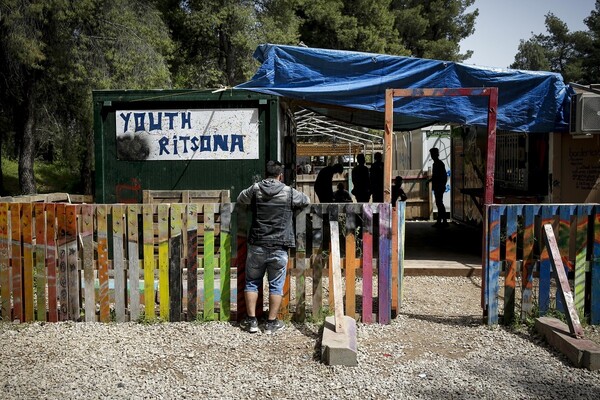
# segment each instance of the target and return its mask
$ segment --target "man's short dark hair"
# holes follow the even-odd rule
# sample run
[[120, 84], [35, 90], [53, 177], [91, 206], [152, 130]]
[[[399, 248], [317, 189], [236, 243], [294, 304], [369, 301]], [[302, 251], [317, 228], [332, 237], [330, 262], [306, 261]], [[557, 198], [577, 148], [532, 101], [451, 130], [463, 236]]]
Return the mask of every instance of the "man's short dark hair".
[[343, 164], [339, 163], [338, 163], [333, 166], [334, 172], [340, 174], [344, 172], [344, 169]]
[[380, 152], [376, 152], [374, 156], [374, 159], [377, 161], [381, 161], [382, 159], [382, 153]]
[[365, 158], [364, 154], [360, 153], [357, 156], [357, 161], [360, 165], [361, 163], [364, 164], [365, 162]]
[[266, 167], [266, 176], [267, 178], [271, 178], [278, 177], [283, 171], [283, 166], [280, 162], [271, 160], [267, 162]]
[[430, 154], [433, 154], [431, 155], [435, 154], [439, 155], [439, 149], [434, 147], [435, 148], [432, 148], [429, 150]]

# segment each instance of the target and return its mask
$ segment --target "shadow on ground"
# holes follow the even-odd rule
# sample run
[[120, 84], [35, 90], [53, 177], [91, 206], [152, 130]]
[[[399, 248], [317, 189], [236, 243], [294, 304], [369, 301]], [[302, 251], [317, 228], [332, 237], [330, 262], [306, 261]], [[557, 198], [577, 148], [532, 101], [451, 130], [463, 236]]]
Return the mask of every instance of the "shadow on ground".
[[456, 223], [451, 223], [447, 228], [432, 228], [433, 222], [429, 221], [407, 221], [405, 224], [405, 260], [443, 260], [448, 261], [481, 260], [482, 240], [482, 229]]

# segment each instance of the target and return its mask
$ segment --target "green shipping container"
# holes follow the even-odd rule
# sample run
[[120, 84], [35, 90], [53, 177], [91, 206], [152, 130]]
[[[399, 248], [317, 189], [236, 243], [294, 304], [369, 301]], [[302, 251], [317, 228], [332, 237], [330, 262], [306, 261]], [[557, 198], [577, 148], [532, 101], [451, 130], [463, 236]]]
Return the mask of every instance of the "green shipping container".
[[246, 91], [230, 89], [216, 92], [204, 90], [153, 90], [143, 91], [123, 90], [93, 91], [95, 144], [95, 203], [142, 203], [143, 190], [228, 190], [230, 197], [234, 202], [239, 192], [263, 176], [265, 163], [270, 159], [278, 159], [288, 166], [295, 165], [293, 125], [285, 104], [277, 97]]

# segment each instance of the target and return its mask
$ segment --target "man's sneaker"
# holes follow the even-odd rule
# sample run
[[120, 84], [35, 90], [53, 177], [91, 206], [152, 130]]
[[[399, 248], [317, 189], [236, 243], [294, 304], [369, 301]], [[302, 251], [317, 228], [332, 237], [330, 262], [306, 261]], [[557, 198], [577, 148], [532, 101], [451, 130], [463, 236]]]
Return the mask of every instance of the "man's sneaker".
[[272, 322], [267, 321], [265, 325], [265, 333], [268, 334], [272, 334], [276, 332], [285, 328], [285, 324], [281, 321], [276, 319]]
[[254, 333], [258, 332], [258, 322], [256, 318], [252, 318], [246, 317], [245, 319], [241, 321], [240, 326], [243, 330], [248, 331], [246, 332]]

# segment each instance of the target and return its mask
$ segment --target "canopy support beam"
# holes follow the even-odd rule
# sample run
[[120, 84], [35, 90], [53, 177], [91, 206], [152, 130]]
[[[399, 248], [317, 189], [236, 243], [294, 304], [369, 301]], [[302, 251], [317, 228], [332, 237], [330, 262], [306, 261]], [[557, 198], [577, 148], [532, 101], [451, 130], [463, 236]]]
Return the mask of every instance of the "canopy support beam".
[[433, 97], [456, 96], [484, 96], [488, 97], [487, 140], [486, 175], [484, 186], [484, 205], [492, 204], [494, 200], [494, 185], [495, 163], [496, 141], [496, 128], [498, 97], [498, 87], [489, 87], [487, 88], [446, 88], [424, 89], [386, 89], [385, 101], [384, 166], [384, 202], [391, 202], [392, 144], [393, 122], [393, 101], [395, 97]]

